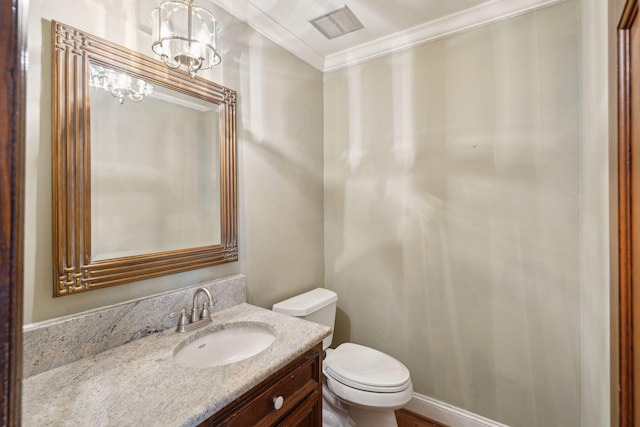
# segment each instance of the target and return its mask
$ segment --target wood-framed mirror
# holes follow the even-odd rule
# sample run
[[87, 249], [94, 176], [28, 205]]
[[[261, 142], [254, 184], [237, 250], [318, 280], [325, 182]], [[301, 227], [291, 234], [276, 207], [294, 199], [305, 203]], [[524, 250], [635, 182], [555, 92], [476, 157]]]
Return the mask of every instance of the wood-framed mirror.
[[237, 260], [236, 92], [202, 78], [191, 78], [184, 72], [167, 68], [162, 62], [52, 20], [52, 191], [54, 296], [60, 296], [162, 276]]

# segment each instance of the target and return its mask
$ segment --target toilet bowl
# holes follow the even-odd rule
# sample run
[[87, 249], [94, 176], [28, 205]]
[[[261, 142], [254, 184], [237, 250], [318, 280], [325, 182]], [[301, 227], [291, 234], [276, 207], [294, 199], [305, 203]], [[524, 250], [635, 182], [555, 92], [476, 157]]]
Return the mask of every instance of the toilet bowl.
[[[394, 411], [406, 405], [410, 400], [413, 393], [413, 389], [409, 371], [402, 363], [387, 354], [371, 348], [352, 343], [343, 343], [334, 350], [328, 348], [332, 340], [333, 333], [322, 342], [327, 354], [323, 363], [323, 427], [349, 427], [353, 426], [372, 427], [397, 427]], [[337, 296], [333, 291], [319, 288], [278, 303], [273, 306], [274, 311], [327, 325], [333, 329], [337, 302]]]

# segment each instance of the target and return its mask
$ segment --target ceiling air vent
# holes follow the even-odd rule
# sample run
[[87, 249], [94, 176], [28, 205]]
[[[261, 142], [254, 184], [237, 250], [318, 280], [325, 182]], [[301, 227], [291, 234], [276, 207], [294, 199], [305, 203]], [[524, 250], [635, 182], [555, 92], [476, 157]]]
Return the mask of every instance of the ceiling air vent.
[[335, 38], [363, 28], [362, 24], [348, 7], [345, 4], [345, 6], [310, 21], [323, 35], [329, 39]]

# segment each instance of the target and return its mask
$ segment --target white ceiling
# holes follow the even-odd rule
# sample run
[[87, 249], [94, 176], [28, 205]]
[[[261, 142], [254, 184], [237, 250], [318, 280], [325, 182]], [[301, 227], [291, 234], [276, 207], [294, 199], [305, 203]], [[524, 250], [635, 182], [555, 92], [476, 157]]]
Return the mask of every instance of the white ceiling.
[[[377, 57], [392, 52], [502, 19], [510, 17], [563, 1], [559, 0], [210, 0], [318, 69], [328, 71]], [[351, 9], [365, 27], [361, 30], [330, 40], [326, 39], [309, 21], [346, 5]]]

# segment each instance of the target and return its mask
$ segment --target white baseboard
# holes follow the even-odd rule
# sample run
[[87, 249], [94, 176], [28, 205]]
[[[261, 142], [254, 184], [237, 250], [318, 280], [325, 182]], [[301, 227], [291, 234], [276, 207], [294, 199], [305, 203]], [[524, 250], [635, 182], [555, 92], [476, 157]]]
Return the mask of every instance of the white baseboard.
[[509, 427], [509, 426], [478, 415], [454, 406], [420, 394], [414, 393], [412, 400], [405, 407], [405, 409], [452, 427]]

